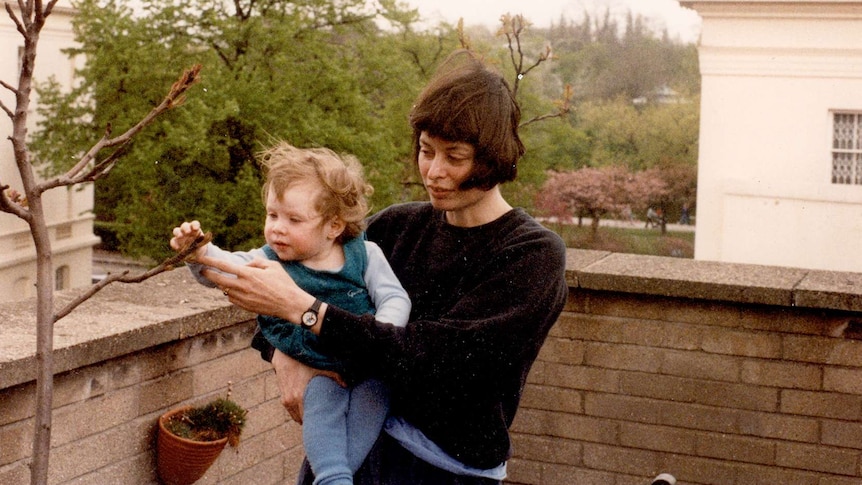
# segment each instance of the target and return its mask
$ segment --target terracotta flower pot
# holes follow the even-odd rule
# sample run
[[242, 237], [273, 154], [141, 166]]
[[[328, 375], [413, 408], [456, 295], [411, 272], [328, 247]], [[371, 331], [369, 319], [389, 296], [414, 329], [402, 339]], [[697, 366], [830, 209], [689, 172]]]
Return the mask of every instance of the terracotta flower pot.
[[217, 458], [227, 443], [227, 438], [211, 441], [194, 441], [176, 436], [166, 429], [165, 424], [172, 416], [185, 411], [191, 407], [185, 407], [172, 410], [160, 416], [158, 424], [157, 449], [157, 469], [160, 478], [165, 485], [190, 485], [202, 477]]

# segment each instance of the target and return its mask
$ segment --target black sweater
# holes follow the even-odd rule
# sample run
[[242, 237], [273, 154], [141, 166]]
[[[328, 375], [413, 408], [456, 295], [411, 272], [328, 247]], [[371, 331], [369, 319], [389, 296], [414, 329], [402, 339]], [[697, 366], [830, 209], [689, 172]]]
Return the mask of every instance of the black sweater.
[[518, 208], [495, 221], [475, 228], [460, 228], [445, 223], [443, 214], [427, 203], [411, 203], [390, 207], [371, 218], [367, 232], [369, 239], [379, 244], [412, 301], [410, 323], [402, 329], [330, 306], [321, 329], [321, 341], [355, 370], [383, 378], [392, 387], [392, 411], [417, 427], [449, 454], [465, 464], [480, 468], [491, 468], [503, 462], [511, 454], [508, 429], [514, 418], [527, 375], [547, 334], [561, 312], [568, 292], [565, 280], [565, 246], [557, 235], [543, 227]]

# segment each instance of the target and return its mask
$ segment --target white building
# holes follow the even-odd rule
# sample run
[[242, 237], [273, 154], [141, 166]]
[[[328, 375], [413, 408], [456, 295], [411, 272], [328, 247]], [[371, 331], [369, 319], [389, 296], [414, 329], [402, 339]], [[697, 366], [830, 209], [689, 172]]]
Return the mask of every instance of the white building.
[[693, 9], [703, 18], [699, 49], [702, 90], [695, 259], [862, 272], [862, 108], [862, 2], [847, 0], [681, 0], [680, 5]]
[[[99, 240], [93, 234], [93, 187], [89, 185], [81, 190], [60, 188], [47, 191], [44, 196], [45, 211], [53, 248], [56, 282], [57, 288], [69, 288], [91, 283], [92, 248]], [[14, 300], [35, 295], [35, 251], [28, 226], [16, 216], [0, 211], [0, 301]], [[53, 75], [64, 87], [72, 86], [75, 64], [60, 50], [74, 44], [70, 21], [74, 12], [68, 0], [61, 0], [48, 18], [41, 34], [37, 56], [35, 76], [37, 81], [44, 81]], [[0, 78], [8, 84], [17, 87], [23, 40], [5, 10], [0, 10]], [[23, 192], [20, 178], [16, 167], [11, 143], [8, 139], [12, 132], [12, 122], [5, 113], [0, 112], [0, 182]], [[8, 89], [0, 88], [0, 98], [9, 109], [15, 110], [14, 98]], [[35, 130], [35, 92], [30, 105], [29, 130]], [[16, 9], [18, 2], [6, 2]]]

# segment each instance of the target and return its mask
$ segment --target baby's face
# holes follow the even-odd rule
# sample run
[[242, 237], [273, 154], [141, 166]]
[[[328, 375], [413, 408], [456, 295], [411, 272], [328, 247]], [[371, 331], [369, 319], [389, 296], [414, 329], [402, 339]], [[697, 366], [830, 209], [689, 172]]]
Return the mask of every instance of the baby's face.
[[312, 261], [331, 246], [332, 242], [328, 235], [328, 226], [314, 206], [320, 191], [313, 183], [301, 182], [292, 185], [279, 195], [270, 190], [266, 202], [266, 218], [264, 230], [265, 240], [282, 261]]

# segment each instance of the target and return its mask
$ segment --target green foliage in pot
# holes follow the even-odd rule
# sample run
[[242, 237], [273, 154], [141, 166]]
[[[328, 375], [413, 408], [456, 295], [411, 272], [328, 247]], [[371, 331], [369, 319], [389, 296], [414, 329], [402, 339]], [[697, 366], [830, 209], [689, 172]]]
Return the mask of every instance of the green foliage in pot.
[[246, 422], [247, 411], [229, 398], [219, 398], [204, 405], [190, 408], [173, 416], [165, 423], [165, 427], [172, 433], [180, 437], [196, 441], [213, 441], [223, 438], [227, 438], [229, 444], [233, 447], [238, 446], [242, 430]]

